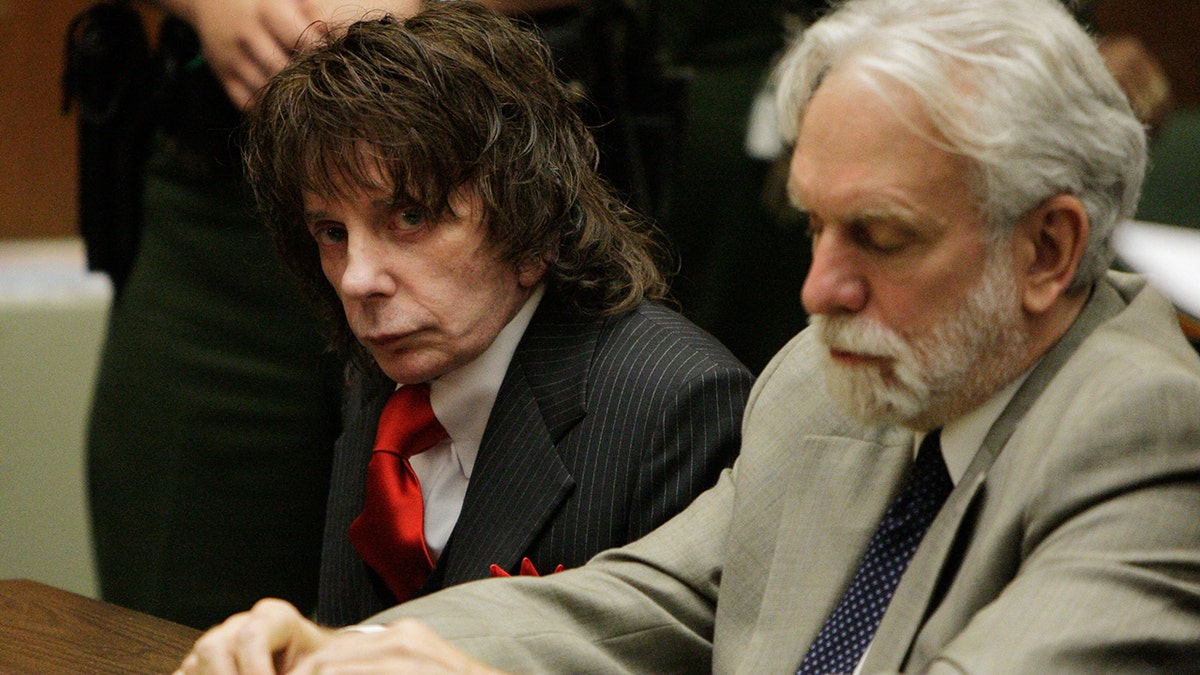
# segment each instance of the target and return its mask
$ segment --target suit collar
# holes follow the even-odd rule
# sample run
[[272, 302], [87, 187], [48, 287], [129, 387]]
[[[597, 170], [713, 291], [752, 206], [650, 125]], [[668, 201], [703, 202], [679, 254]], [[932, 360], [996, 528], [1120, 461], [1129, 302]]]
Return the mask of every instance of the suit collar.
[[556, 443], [568, 429], [586, 414], [588, 377], [595, 354], [598, 337], [605, 322], [584, 316], [572, 310], [554, 293], [548, 292], [514, 355], [514, 360], [525, 374], [530, 394], [534, 397], [550, 438]]

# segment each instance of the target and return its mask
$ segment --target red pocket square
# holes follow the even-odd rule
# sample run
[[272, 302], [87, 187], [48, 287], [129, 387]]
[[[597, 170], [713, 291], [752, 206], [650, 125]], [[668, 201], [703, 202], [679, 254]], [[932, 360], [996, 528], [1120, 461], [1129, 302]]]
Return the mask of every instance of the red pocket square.
[[[522, 560], [520, 571], [520, 576], [531, 576], [538, 577], [540, 575], [531, 561], [527, 557]], [[512, 576], [499, 566], [493, 563], [489, 568], [492, 577], [508, 577]], [[550, 573], [556, 573], [564, 570], [564, 566], [560, 564]]]

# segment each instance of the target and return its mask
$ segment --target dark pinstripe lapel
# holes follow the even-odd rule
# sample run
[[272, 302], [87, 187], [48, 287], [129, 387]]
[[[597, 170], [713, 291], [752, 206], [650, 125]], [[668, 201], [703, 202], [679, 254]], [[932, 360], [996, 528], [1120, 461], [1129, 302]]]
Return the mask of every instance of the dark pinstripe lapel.
[[349, 526], [362, 510], [365, 497], [366, 472], [380, 414], [396, 384], [377, 370], [368, 375], [353, 377], [343, 411], [344, 421], [343, 435], [335, 445], [323, 544], [318, 609], [319, 620], [334, 625], [343, 625], [386, 608], [392, 602], [391, 596], [373, 583], [366, 566], [346, 537]]
[[575, 317], [548, 293], [527, 329], [513, 357], [487, 425], [460, 517], [433, 583], [449, 585], [480, 577], [481, 570], [469, 568], [483, 559], [512, 570], [576, 484], [556, 452], [555, 443], [586, 414], [587, 378], [602, 322]]

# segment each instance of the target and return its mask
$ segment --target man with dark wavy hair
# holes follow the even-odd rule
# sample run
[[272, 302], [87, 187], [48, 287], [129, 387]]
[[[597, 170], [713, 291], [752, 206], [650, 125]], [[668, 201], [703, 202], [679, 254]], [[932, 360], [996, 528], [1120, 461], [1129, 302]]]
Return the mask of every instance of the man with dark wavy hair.
[[181, 668], [187, 673], [495, 672], [544, 673], [1172, 673], [1193, 671], [1200, 660], [1196, 631], [1200, 618], [1200, 360], [1184, 338], [1171, 304], [1139, 277], [1108, 270], [1112, 229], [1134, 212], [1145, 166], [1146, 133], [1089, 37], [1056, 0], [847, 0], [807, 29], [782, 58], [777, 71], [779, 117], [793, 146], [788, 186], [792, 202], [808, 211], [814, 254], [801, 297], [814, 322], [779, 353], [759, 378], [747, 406], [742, 450], [733, 468], [680, 515], [633, 544], [605, 552], [583, 567], [545, 578], [484, 581], [451, 588], [374, 616], [371, 631], [340, 634], [317, 627], [284, 603], [264, 601], [202, 637]]
[[[577, 567], [600, 550], [635, 539], [669, 518], [714, 481], [738, 448], [740, 416], [751, 380], [749, 372], [716, 341], [658, 302], [666, 291], [650, 228], [622, 204], [595, 171], [596, 147], [575, 109], [575, 96], [555, 78], [545, 46], [508, 19], [473, 3], [435, 3], [405, 21], [385, 16], [353, 23], [293, 59], [264, 89], [249, 113], [245, 151], [249, 182], [284, 258], [331, 321], [334, 343], [354, 361], [345, 406], [345, 429], [334, 454], [317, 617], [326, 624], [352, 623], [412, 595], [486, 576]], [[449, 436], [409, 460], [422, 491], [424, 537], [433, 571], [424, 580], [389, 568], [391, 560], [374, 558], [349, 534], [372, 499], [372, 443], [388, 400], [407, 387], [426, 387], [433, 412]]]

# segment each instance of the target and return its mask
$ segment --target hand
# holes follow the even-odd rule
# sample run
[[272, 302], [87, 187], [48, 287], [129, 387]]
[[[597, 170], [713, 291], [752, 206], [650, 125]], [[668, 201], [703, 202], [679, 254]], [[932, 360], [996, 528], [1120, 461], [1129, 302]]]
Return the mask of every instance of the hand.
[[267, 599], [259, 602], [248, 612], [235, 615], [202, 636], [174, 675], [267, 675], [290, 672], [301, 658], [315, 651], [335, 636], [335, 632], [320, 627], [304, 618], [291, 604], [281, 600]]
[[203, 52], [216, 76], [236, 106], [245, 107], [267, 80], [282, 68], [296, 49], [320, 37], [323, 33], [321, 9], [311, 0], [163, 0], [163, 5], [192, 25], [199, 36]]
[[323, 645], [321, 649], [301, 659], [294, 669], [287, 672], [291, 675], [332, 675], [371, 672], [476, 675], [503, 675], [501, 672], [471, 658], [443, 639], [425, 624], [413, 619], [403, 619], [387, 626], [385, 630], [374, 632], [343, 632]]
[[421, 0], [311, 0], [319, 9], [323, 20], [339, 25], [353, 22], [368, 17], [376, 17], [383, 13], [390, 14], [399, 17], [407, 17], [415, 14], [421, 10]]
[[302, 675], [374, 672], [456, 673], [460, 675], [503, 675], [498, 671], [471, 658], [441, 638], [423, 623], [410, 619], [398, 621], [377, 632], [337, 632], [321, 627], [306, 619], [290, 603], [268, 598], [259, 602], [248, 612], [235, 615], [201, 637], [174, 675], [272, 675], [277, 674]]
[[1170, 83], [1157, 59], [1136, 36], [1129, 35], [1102, 38], [1098, 45], [1107, 67], [1126, 94], [1138, 118], [1153, 129], [1166, 117], [1173, 105]]

